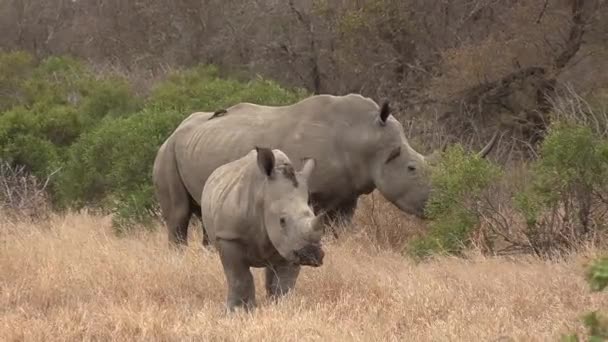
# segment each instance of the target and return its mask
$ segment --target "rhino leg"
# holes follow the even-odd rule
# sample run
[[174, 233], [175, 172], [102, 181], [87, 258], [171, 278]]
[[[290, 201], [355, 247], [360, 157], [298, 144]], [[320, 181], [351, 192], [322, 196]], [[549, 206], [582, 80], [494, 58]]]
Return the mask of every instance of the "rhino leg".
[[242, 252], [244, 248], [238, 243], [233, 241], [218, 240], [219, 253], [228, 285], [227, 304], [228, 310], [231, 312], [238, 308], [244, 308], [247, 312], [256, 307], [255, 292], [255, 286], [253, 276]]
[[191, 200], [189, 195], [179, 175], [175, 161], [171, 153], [169, 153], [171, 145], [163, 144], [160, 149], [154, 163], [153, 174], [153, 181], [155, 189], [155, 193], [159, 203], [162, 215], [168, 230], [168, 239], [171, 246], [187, 245], [187, 234], [189, 221], [192, 213]]
[[191, 200], [191, 210], [194, 215], [198, 218], [201, 224], [202, 234], [203, 234], [202, 243], [203, 247], [208, 247], [210, 244], [207, 232], [206, 232], [204, 224], [202, 220], [202, 217], [201, 208], [192, 198]]
[[286, 294], [294, 288], [301, 268], [299, 265], [290, 265], [272, 266], [272, 265], [265, 268], [265, 285], [267, 293], [272, 299], [277, 299]]
[[168, 231], [168, 240], [172, 246], [188, 245], [187, 239], [188, 227], [191, 215], [191, 209], [188, 200], [187, 194], [184, 189], [178, 189], [178, 191], [172, 191], [169, 198], [161, 197], [159, 201], [161, 209]]

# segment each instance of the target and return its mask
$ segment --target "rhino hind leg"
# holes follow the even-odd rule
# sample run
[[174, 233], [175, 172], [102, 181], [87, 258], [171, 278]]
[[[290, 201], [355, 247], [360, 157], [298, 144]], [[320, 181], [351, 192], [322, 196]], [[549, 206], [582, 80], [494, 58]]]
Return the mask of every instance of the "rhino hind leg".
[[239, 307], [249, 311], [256, 307], [255, 290], [255, 286], [253, 276], [243, 254], [243, 248], [239, 243], [232, 241], [219, 240], [218, 243], [220, 259], [222, 264], [228, 285], [228, 291], [226, 304], [229, 311], [232, 312]]
[[186, 190], [182, 187], [174, 186], [169, 190], [163, 192], [167, 195], [159, 196], [159, 202], [161, 210], [168, 232], [168, 240], [171, 246], [177, 247], [184, 246], [188, 244], [187, 238], [189, 222], [192, 214], [191, 207], [188, 201], [188, 196]]
[[154, 162], [153, 173], [153, 181], [156, 197], [159, 203], [163, 219], [167, 228], [169, 245], [173, 247], [178, 247], [187, 245], [187, 239], [188, 227], [192, 212], [191, 204], [187, 190], [182, 182], [173, 155], [170, 153], [172, 144], [166, 143], [161, 146]]
[[197, 204], [191, 196], [190, 197], [190, 203], [191, 211], [199, 220], [201, 224], [202, 235], [203, 235], [202, 241], [202, 245], [206, 248], [210, 246], [210, 243], [207, 232], [206, 232], [203, 220], [202, 219], [202, 214], [200, 205]]
[[158, 193], [163, 193], [163, 196], [158, 196], [161, 209], [168, 231], [168, 240], [172, 246], [184, 246], [188, 245], [188, 231], [191, 217], [193, 213], [200, 220], [203, 232], [203, 246], [209, 246], [209, 241], [202, 220], [201, 208], [188, 192], [179, 179], [172, 179], [166, 182], [163, 180], [157, 181]]
[[171, 244], [175, 246], [186, 245], [188, 244], [188, 239], [187, 235], [188, 231], [188, 227], [191, 215], [189, 209], [184, 209], [180, 208], [168, 214], [167, 224], [168, 230], [168, 237]]
[[275, 300], [291, 291], [295, 286], [301, 267], [298, 265], [290, 265], [272, 266], [272, 265], [265, 268], [265, 285], [267, 293], [271, 298]]

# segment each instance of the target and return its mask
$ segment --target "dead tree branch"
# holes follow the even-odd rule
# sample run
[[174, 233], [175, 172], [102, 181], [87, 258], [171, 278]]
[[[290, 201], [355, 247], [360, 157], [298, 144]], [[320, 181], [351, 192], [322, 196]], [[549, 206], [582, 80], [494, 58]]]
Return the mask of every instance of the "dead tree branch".
[[314, 24], [310, 18], [304, 16], [302, 12], [296, 8], [293, 0], [289, 0], [289, 4], [291, 11], [295, 14], [298, 21], [307, 29], [309, 36], [309, 49], [310, 47], [309, 60], [314, 94], [320, 94], [322, 85], [320, 66], [319, 68], [318, 53], [316, 43]]

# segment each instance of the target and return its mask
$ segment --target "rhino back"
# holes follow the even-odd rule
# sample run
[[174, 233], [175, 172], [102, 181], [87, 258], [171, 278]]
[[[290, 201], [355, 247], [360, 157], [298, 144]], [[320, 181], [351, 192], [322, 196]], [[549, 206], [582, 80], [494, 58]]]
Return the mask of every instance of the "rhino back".
[[246, 241], [250, 244], [263, 244], [265, 236], [257, 218], [260, 200], [257, 196], [259, 192], [260, 179], [256, 174], [257, 169], [255, 152], [251, 152], [241, 158], [223, 165], [214, 170], [208, 178], [200, 199], [202, 212], [202, 218], [211, 241], [215, 242], [217, 238], [232, 240], [237, 239]]
[[378, 108], [377, 103], [358, 95], [339, 96], [321, 95], [311, 97], [292, 105], [274, 107], [243, 103], [230, 107], [223, 116], [206, 120], [194, 119], [175, 136], [175, 152], [180, 174], [185, 186], [194, 198], [199, 200], [206, 180], [214, 170], [223, 165], [242, 157], [255, 146], [266, 146], [280, 149], [290, 156], [296, 168], [301, 168], [301, 158], [314, 157], [317, 161], [317, 167], [309, 185], [312, 194], [323, 192], [335, 197], [348, 196], [369, 186], [366, 175], [357, 174], [366, 171], [359, 166], [366, 164], [356, 144], [348, 141], [369, 132], [353, 131], [361, 128], [360, 122], [371, 122]]

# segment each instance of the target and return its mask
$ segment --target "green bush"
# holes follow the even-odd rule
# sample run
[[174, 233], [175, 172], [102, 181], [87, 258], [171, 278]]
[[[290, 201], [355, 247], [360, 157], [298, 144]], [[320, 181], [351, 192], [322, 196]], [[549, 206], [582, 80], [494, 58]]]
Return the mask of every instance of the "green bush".
[[230, 78], [220, 78], [216, 67], [203, 65], [187, 70], [181, 70], [175, 72], [153, 89], [152, 95], [148, 101], [148, 105], [158, 108], [177, 110], [182, 112], [207, 111], [214, 111], [241, 102], [249, 102], [270, 105], [281, 105], [293, 103], [307, 95], [303, 90], [292, 91], [281, 87], [273, 81], [258, 78], [245, 83]]
[[11, 108], [16, 105], [22, 102], [25, 95], [22, 86], [23, 81], [28, 78], [28, 76], [35, 67], [35, 62], [33, 56], [24, 52], [11, 52], [7, 53], [0, 53], [0, 93], [2, 96], [0, 99], [0, 113]]
[[593, 291], [601, 291], [608, 287], [608, 257], [603, 257], [598, 259], [592, 264], [587, 273], [587, 279]]
[[433, 168], [431, 179], [433, 188], [426, 210], [427, 215], [431, 221], [429, 234], [423, 237], [412, 240], [409, 246], [409, 253], [418, 260], [434, 254], [450, 254], [459, 255], [470, 243], [469, 237], [471, 233], [479, 223], [479, 214], [478, 203], [483, 193], [501, 174], [500, 168], [477, 155], [466, 153], [462, 146], [456, 145], [447, 149], [438, 165]]
[[[596, 311], [592, 311], [583, 316], [583, 322], [587, 328], [588, 338], [587, 336], [587, 341], [595, 341], [599, 342], [608, 340], [608, 318]], [[608, 285], [608, 256], [596, 259], [589, 268], [586, 276], [592, 291], [603, 291]], [[562, 341], [567, 342], [576, 342], [580, 341], [579, 337], [575, 334], [571, 334], [566, 336], [563, 336]]]
[[191, 70], [179, 71], [157, 86], [141, 111], [127, 116], [119, 117], [106, 117], [93, 129], [86, 132], [69, 148], [69, 156], [59, 180], [57, 189], [62, 205], [75, 207], [94, 206], [114, 213], [114, 226], [119, 231], [127, 231], [137, 224], [148, 225], [156, 204], [151, 179], [153, 163], [158, 149], [163, 142], [179, 124], [182, 120], [194, 111], [211, 111], [245, 101], [272, 105], [289, 104], [304, 96], [303, 93], [288, 91], [272, 82], [260, 79], [242, 83], [229, 79], [218, 79], [214, 67], [198, 67]]
[[607, 205], [604, 197], [608, 189], [608, 140], [594, 133], [589, 127], [568, 122], [558, 122], [552, 125], [540, 149], [540, 158], [532, 164], [532, 180], [529, 187], [515, 197], [516, 207], [525, 217], [527, 225], [527, 235], [537, 254], [542, 254], [552, 250], [571, 247], [573, 243], [602, 228], [605, 223], [595, 214]]
[[37, 62], [31, 55], [21, 52], [0, 54], [0, 91], [10, 88], [0, 103], [0, 158], [14, 165], [25, 165], [28, 172], [44, 179], [51, 172], [62, 166], [66, 159], [69, 147], [85, 132], [97, 126], [104, 116], [116, 117], [139, 109], [142, 100], [134, 97], [133, 92], [126, 79], [116, 77], [103, 79], [98, 78], [80, 62], [68, 57], [50, 57]]
[[22, 165], [37, 177], [45, 179], [52, 171], [60, 169], [48, 189], [56, 209], [72, 207], [79, 208], [86, 206], [114, 212], [114, 224], [120, 230], [125, 231], [135, 224], [150, 222], [156, 203], [151, 182], [152, 165], [159, 146], [185, 117], [195, 111], [213, 111], [241, 102], [250, 102], [271, 105], [291, 104], [308, 95], [300, 90], [288, 90], [271, 81], [258, 78], [244, 82], [220, 76], [217, 67], [202, 65], [189, 69], [175, 71], [154, 87], [149, 98], [136, 97], [128, 79], [118, 76], [99, 77], [81, 61], [67, 56], [53, 56], [40, 60], [25, 52], [0, 53], [0, 137], [0, 158], [12, 165]]
[[146, 183], [137, 188], [130, 191], [116, 194], [112, 196], [108, 206], [109, 210], [113, 212], [112, 223], [114, 229], [116, 233], [121, 234], [131, 231], [140, 226], [149, 229], [153, 227], [154, 220], [156, 217], [157, 209], [154, 190], [152, 184]]
[[80, 208], [85, 205], [107, 207], [106, 198], [112, 195], [126, 196], [132, 191], [137, 190], [140, 185], [148, 183], [150, 179], [153, 162], [157, 149], [168, 136], [172, 130], [183, 119], [183, 114], [175, 111], [156, 111], [147, 109], [127, 117], [114, 119], [107, 118], [101, 122], [97, 128], [86, 133], [70, 148], [64, 171], [58, 179], [58, 191], [63, 202]]

